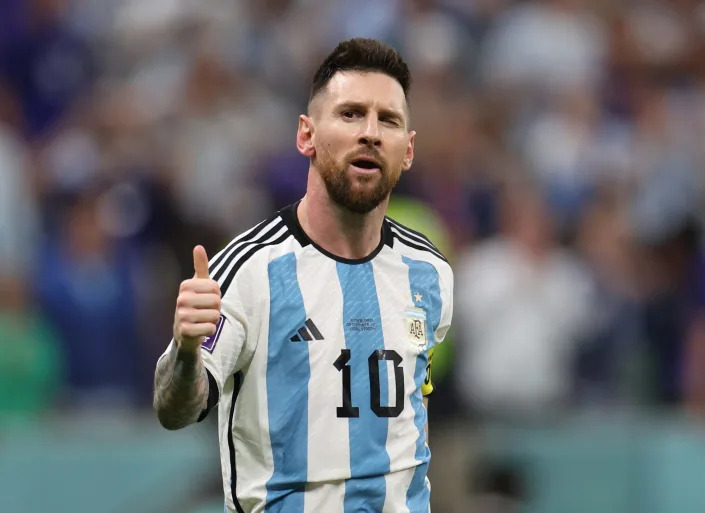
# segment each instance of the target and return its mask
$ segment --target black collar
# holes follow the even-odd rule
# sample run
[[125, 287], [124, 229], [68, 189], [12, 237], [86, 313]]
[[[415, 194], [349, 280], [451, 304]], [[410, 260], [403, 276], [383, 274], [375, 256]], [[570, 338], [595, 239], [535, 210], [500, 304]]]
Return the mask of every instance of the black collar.
[[393, 240], [392, 233], [386, 218], [384, 219], [381, 231], [380, 243], [370, 254], [365, 257], [358, 259], [348, 259], [333, 254], [318, 245], [310, 239], [301, 226], [296, 213], [301, 200], [285, 207], [278, 212], [292, 234], [299, 243], [303, 246], [311, 245], [324, 255], [338, 262], [349, 264], [359, 264], [368, 262], [374, 258], [383, 248], [385, 244], [392, 248]]

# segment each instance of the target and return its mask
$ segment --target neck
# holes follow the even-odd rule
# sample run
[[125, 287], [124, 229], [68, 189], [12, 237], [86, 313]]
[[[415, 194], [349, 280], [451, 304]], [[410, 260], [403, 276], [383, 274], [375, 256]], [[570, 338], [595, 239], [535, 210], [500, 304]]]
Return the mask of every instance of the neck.
[[386, 199], [372, 211], [366, 214], [358, 214], [350, 211], [333, 202], [329, 196], [324, 183], [315, 169], [310, 169], [307, 191], [298, 208], [297, 216], [302, 228], [309, 238], [319, 246], [331, 253], [344, 259], [359, 259], [364, 258], [371, 254], [380, 244], [381, 230], [389, 198]]

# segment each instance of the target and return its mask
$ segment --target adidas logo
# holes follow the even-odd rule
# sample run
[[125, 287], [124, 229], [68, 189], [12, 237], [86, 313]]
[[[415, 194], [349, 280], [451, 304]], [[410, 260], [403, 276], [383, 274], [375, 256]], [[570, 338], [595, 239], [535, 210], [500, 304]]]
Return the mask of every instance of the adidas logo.
[[324, 338], [312, 320], [310, 318], [306, 320], [305, 325], [298, 329], [297, 334], [291, 337], [289, 341], [293, 342], [317, 340], [324, 340]]

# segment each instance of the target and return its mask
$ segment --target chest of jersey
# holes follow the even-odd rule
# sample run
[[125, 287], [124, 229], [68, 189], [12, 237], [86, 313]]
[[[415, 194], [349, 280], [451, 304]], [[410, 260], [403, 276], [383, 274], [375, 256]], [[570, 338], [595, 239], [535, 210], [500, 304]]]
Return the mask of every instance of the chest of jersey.
[[[318, 477], [383, 474], [396, 464], [410, 466], [425, 422], [421, 393], [428, 357], [440, 315], [440, 295], [437, 275], [431, 265], [394, 256], [354, 265], [341, 263], [325, 258], [301, 258], [291, 253], [271, 262], [269, 268], [270, 305], [266, 351], [257, 350], [260, 375], [266, 378], [269, 429], [273, 453], [281, 455], [280, 467], [286, 476], [287, 462], [308, 468], [307, 480]], [[325, 469], [327, 476], [315, 476], [318, 468]]]
[[433, 339], [434, 309], [438, 309], [432, 269], [417, 270], [400, 259], [396, 262], [368, 263], [352, 265], [333, 262], [327, 259], [296, 260], [293, 256], [274, 263], [270, 267], [269, 364], [275, 358], [292, 373], [294, 364], [309, 368], [306, 374], [309, 392], [318, 387], [337, 400], [333, 413], [338, 417], [356, 418], [362, 405], [380, 416], [397, 417], [404, 408], [403, 397], [414, 391], [417, 365], [424, 362]]

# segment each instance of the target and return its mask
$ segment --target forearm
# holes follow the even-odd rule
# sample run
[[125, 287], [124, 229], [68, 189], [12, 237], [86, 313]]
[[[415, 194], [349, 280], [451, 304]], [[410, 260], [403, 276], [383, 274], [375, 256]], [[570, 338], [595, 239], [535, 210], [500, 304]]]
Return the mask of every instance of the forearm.
[[208, 377], [200, 355], [200, 349], [194, 352], [179, 351], [175, 342], [170, 352], [158, 362], [155, 374], [154, 399], [153, 403], [161, 425], [167, 429], [172, 430], [180, 429], [196, 422], [200, 414], [206, 407], [208, 395]]

